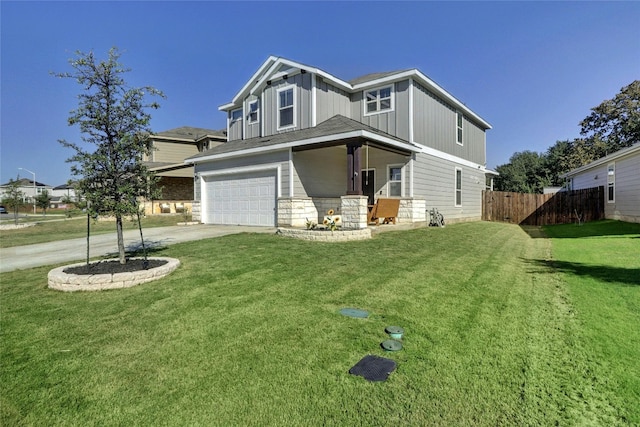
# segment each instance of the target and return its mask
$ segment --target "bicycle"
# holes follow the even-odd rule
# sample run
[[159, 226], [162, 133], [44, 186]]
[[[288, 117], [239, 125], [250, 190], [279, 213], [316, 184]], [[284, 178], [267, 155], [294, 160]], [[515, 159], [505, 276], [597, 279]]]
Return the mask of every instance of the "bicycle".
[[434, 207], [430, 212], [430, 219], [429, 226], [440, 227], [444, 227], [445, 225], [445, 221], [443, 216], [439, 211], [438, 213], [438, 209]]

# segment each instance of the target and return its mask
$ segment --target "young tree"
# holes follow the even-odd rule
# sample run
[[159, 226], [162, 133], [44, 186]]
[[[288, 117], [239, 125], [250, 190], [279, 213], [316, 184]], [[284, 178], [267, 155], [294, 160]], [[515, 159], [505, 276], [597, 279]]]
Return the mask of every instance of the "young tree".
[[25, 195], [19, 188], [19, 176], [16, 180], [10, 179], [7, 186], [7, 190], [5, 192], [5, 196], [2, 200], [2, 204], [6, 206], [13, 211], [14, 215], [14, 221], [17, 225], [18, 217], [18, 209], [24, 205], [24, 199]]
[[44, 190], [43, 192], [38, 195], [37, 196], [35, 200], [36, 204], [36, 206], [42, 209], [43, 211], [43, 215], [47, 216], [46, 215], [46, 211], [49, 207], [52, 198], [49, 194], [47, 190]]
[[76, 52], [76, 58], [69, 61], [73, 71], [69, 73], [54, 73], [57, 77], [74, 79], [84, 90], [79, 96], [79, 106], [69, 114], [68, 125], [79, 125], [85, 145], [95, 146], [95, 151], [90, 151], [78, 144], [61, 140], [62, 145], [76, 151], [68, 161], [73, 164], [70, 171], [78, 178], [76, 190], [87, 200], [89, 215], [109, 214], [115, 217], [119, 257], [120, 263], [126, 263], [123, 235], [123, 217], [135, 215], [139, 210], [138, 199], [156, 197], [157, 190], [155, 177], [142, 163], [143, 156], [150, 153], [149, 126], [151, 117], [146, 110], [160, 108], [156, 102], [146, 102], [147, 95], [164, 97], [162, 92], [150, 86], [130, 88], [121, 75], [131, 70], [119, 63], [120, 53], [117, 48], [111, 48], [106, 60], [98, 61], [92, 53]]

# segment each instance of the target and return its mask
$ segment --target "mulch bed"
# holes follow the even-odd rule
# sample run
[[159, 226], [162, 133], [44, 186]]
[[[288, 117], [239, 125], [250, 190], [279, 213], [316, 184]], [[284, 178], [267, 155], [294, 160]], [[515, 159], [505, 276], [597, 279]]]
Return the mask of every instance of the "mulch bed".
[[126, 264], [122, 264], [117, 260], [111, 260], [94, 263], [89, 264], [88, 269], [86, 264], [79, 266], [66, 268], [63, 272], [67, 274], [85, 275], [106, 274], [112, 274], [128, 272], [132, 272], [151, 269], [167, 264], [166, 260], [151, 259], [147, 260], [146, 265], [144, 259], [131, 259], [126, 262]]

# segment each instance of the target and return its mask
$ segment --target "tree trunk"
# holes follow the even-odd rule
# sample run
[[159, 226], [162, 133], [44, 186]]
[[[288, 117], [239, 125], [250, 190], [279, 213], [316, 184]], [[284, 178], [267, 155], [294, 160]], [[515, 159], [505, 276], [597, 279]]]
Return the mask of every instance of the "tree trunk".
[[117, 239], [120, 264], [126, 264], [125, 249], [124, 244], [123, 233], [123, 229], [122, 216], [117, 213], [116, 217]]

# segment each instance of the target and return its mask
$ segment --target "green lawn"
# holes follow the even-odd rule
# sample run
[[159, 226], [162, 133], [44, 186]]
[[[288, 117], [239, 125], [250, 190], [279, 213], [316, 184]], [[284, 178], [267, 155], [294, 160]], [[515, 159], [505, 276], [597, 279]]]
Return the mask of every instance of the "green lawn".
[[[364, 425], [640, 425], [638, 369], [640, 297], [639, 270], [640, 225], [626, 226], [612, 222], [546, 229], [553, 239], [533, 238], [516, 225], [477, 222], [380, 234], [370, 241], [328, 244], [291, 240], [275, 235], [245, 234], [175, 245], [162, 250], [159, 254], [180, 258], [182, 266], [165, 279], [125, 290], [68, 294], [46, 290], [47, 268], [0, 274], [1, 328], [0, 412], [2, 425], [153, 425], [341, 426]], [[399, 366], [386, 382], [371, 383], [347, 371], [367, 353], [393, 358]], [[404, 349], [387, 354], [380, 348], [388, 324], [405, 328]], [[370, 311], [368, 319], [353, 319], [338, 314], [343, 307], [356, 307]]]
[[[35, 216], [21, 222], [37, 222], [36, 226], [11, 230], [0, 230], [0, 244], [2, 248], [55, 241], [65, 239], [86, 237], [87, 222], [85, 217], [69, 219], [61, 219], [53, 216], [45, 217]], [[143, 228], [175, 225], [185, 219], [182, 215], [174, 215], [160, 216], [154, 215], [142, 219]], [[106, 220], [104, 221], [90, 221], [90, 230], [91, 235], [110, 233], [116, 234], [115, 220]], [[123, 229], [137, 229], [138, 225], [136, 221], [127, 220], [123, 221]], [[13, 224], [13, 221], [5, 220], [1, 224]]]

